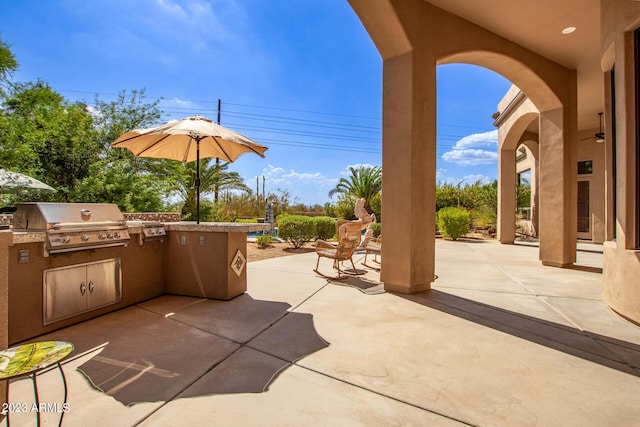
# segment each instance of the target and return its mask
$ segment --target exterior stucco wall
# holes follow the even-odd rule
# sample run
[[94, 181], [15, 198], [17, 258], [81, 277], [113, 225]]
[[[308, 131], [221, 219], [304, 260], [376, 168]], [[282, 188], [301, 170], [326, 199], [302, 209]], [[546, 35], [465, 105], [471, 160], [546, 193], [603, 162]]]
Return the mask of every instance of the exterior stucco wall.
[[[518, 100], [519, 92], [514, 85], [503, 97], [498, 106], [498, 110], [502, 115], [495, 121], [498, 128], [498, 144], [500, 150], [508, 150], [512, 154], [513, 148], [523, 144], [533, 146], [527, 148], [528, 154], [526, 160], [517, 162], [515, 168], [515, 174], [528, 169], [532, 170], [532, 210], [537, 211], [536, 197], [538, 189], [538, 134], [528, 133], [527, 129], [533, 122], [538, 120], [539, 113], [535, 106], [528, 98]], [[576, 176], [578, 180], [588, 179], [590, 183], [590, 240], [596, 243], [601, 243], [605, 241], [606, 224], [605, 212], [606, 208], [605, 185], [606, 164], [605, 159], [605, 144], [597, 143], [594, 136], [599, 128], [579, 131], [577, 141], [577, 162], [591, 160], [593, 164], [593, 174]], [[500, 228], [509, 230], [511, 218], [508, 212], [499, 211]], [[514, 193], [509, 189], [500, 192], [499, 196], [505, 197]], [[502, 237], [501, 242], [509, 242], [509, 237]], [[508, 182], [515, 182], [515, 177], [511, 177]], [[502, 178], [500, 183], [507, 182], [506, 178]], [[534, 212], [535, 222], [537, 222], [537, 213]], [[529, 141], [536, 141], [532, 145]], [[514, 102], [518, 101], [515, 107]]]
[[[13, 233], [8, 230], [4, 231], [0, 231], [0, 349], [4, 349], [8, 347], [9, 337], [9, 319], [8, 310], [9, 276], [8, 274], [9, 248], [13, 243]], [[0, 381], [0, 404], [6, 403], [8, 381]]]
[[578, 152], [578, 162], [592, 160], [593, 173], [590, 175], [578, 175], [578, 179], [588, 179], [590, 183], [590, 214], [591, 240], [595, 243], [602, 243], [605, 241], [606, 223], [605, 212], [606, 208], [605, 187], [605, 147], [603, 143], [596, 142], [594, 135], [600, 130], [596, 128], [583, 131], [579, 133]]
[[[607, 189], [616, 189], [615, 240], [605, 243], [603, 286], [603, 298], [611, 308], [635, 322], [640, 323], [640, 257], [636, 218], [639, 214], [636, 206], [639, 190], [636, 184], [636, 143], [637, 121], [636, 123], [635, 72], [633, 31], [640, 26], [640, 3], [634, 1], [612, 0], [603, 0], [601, 4], [602, 20], [602, 70], [605, 74], [605, 82], [608, 78], [607, 74], [615, 65], [615, 93], [612, 94], [611, 85], [605, 84], [607, 101], [615, 98], [616, 177], [614, 182], [612, 174], [608, 174]], [[607, 135], [613, 135], [613, 120], [608, 120], [605, 129]], [[608, 102], [605, 117], [612, 117], [612, 104]], [[611, 163], [611, 155], [609, 150], [607, 160]], [[609, 139], [608, 144], [614, 143]]]

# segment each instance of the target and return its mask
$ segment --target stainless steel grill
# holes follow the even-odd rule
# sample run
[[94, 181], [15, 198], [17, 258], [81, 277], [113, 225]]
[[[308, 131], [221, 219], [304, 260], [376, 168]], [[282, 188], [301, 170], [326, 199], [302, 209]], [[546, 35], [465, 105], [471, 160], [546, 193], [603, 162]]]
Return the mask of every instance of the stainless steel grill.
[[15, 231], [45, 231], [47, 235], [45, 253], [57, 253], [126, 245], [130, 238], [126, 222], [117, 205], [111, 204], [69, 203], [24, 203], [18, 204], [13, 220], [13, 227]]

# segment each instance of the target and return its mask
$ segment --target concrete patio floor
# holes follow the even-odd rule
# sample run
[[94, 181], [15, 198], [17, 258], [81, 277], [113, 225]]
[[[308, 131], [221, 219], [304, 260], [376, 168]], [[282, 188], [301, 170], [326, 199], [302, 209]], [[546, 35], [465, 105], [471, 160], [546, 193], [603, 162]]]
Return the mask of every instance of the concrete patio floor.
[[[271, 259], [248, 264], [248, 293], [229, 302], [166, 296], [47, 335], [46, 339], [98, 340], [106, 325], [119, 325], [124, 332], [160, 343], [172, 335], [151, 336], [133, 320], [120, 319], [160, 318], [213, 340], [222, 356], [218, 359], [183, 360], [190, 379], [184, 388], [171, 393], [171, 398], [126, 406], [106, 393], [96, 390], [77, 368], [107, 351], [110, 343], [82, 353], [76, 352], [63, 365], [69, 384], [69, 412], [64, 415], [64, 426], [201, 426], [393, 425], [564, 426], [632, 426], [640, 423], [638, 402], [630, 397], [640, 395], [640, 329], [609, 310], [600, 298], [602, 257], [600, 246], [580, 244], [576, 269], [560, 269], [541, 266], [537, 258], [538, 248], [531, 244], [501, 245], [492, 241], [436, 241], [436, 278], [432, 291], [410, 296], [383, 292], [374, 270], [346, 283], [330, 282], [311, 271], [317, 259], [313, 253]], [[41, 402], [62, 401], [60, 373], [53, 369], [38, 377]], [[12, 402], [33, 402], [30, 380], [24, 379], [12, 382], [9, 396]], [[35, 425], [35, 414], [12, 414], [11, 425]], [[151, 374], [142, 368], [139, 376], [131, 377], [114, 387], [120, 390]], [[46, 425], [56, 425], [58, 413], [42, 413]], [[153, 363], [154, 369], [172, 373], [174, 367]], [[133, 342], [129, 354], [139, 351]], [[211, 350], [201, 345], [200, 354]]]

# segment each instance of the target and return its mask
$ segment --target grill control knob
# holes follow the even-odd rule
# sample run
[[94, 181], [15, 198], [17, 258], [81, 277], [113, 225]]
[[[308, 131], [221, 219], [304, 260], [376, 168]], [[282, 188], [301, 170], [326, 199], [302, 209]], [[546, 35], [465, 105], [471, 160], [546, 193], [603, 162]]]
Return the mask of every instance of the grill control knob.
[[107, 238], [107, 236], [104, 232], [100, 232], [102, 233], [99, 233], [98, 238], [101, 240], [103, 240]]
[[69, 243], [70, 241], [70, 237], [68, 236], [63, 236], [62, 238], [62, 242], [65, 243]]
[[113, 234], [109, 232], [107, 234], [107, 238], [111, 239], [112, 237], [113, 239]]
[[81, 239], [84, 243], [85, 242], [89, 240], [89, 236], [85, 234], [84, 233], [81, 237]]
[[121, 237], [119, 232], [115, 232], [114, 235], [115, 238], [119, 238]]

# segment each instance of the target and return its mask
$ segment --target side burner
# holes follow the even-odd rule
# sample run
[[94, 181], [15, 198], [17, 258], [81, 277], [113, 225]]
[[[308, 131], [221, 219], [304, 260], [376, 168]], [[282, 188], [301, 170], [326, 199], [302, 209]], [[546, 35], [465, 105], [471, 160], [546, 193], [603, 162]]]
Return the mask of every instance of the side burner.
[[13, 220], [13, 231], [45, 231], [47, 235], [45, 253], [58, 253], [117, 246], [125, 246], [129, 241], [130, 237], [124, 216], [115, 204], [69, 203], [24, 203], [18, 204]]

